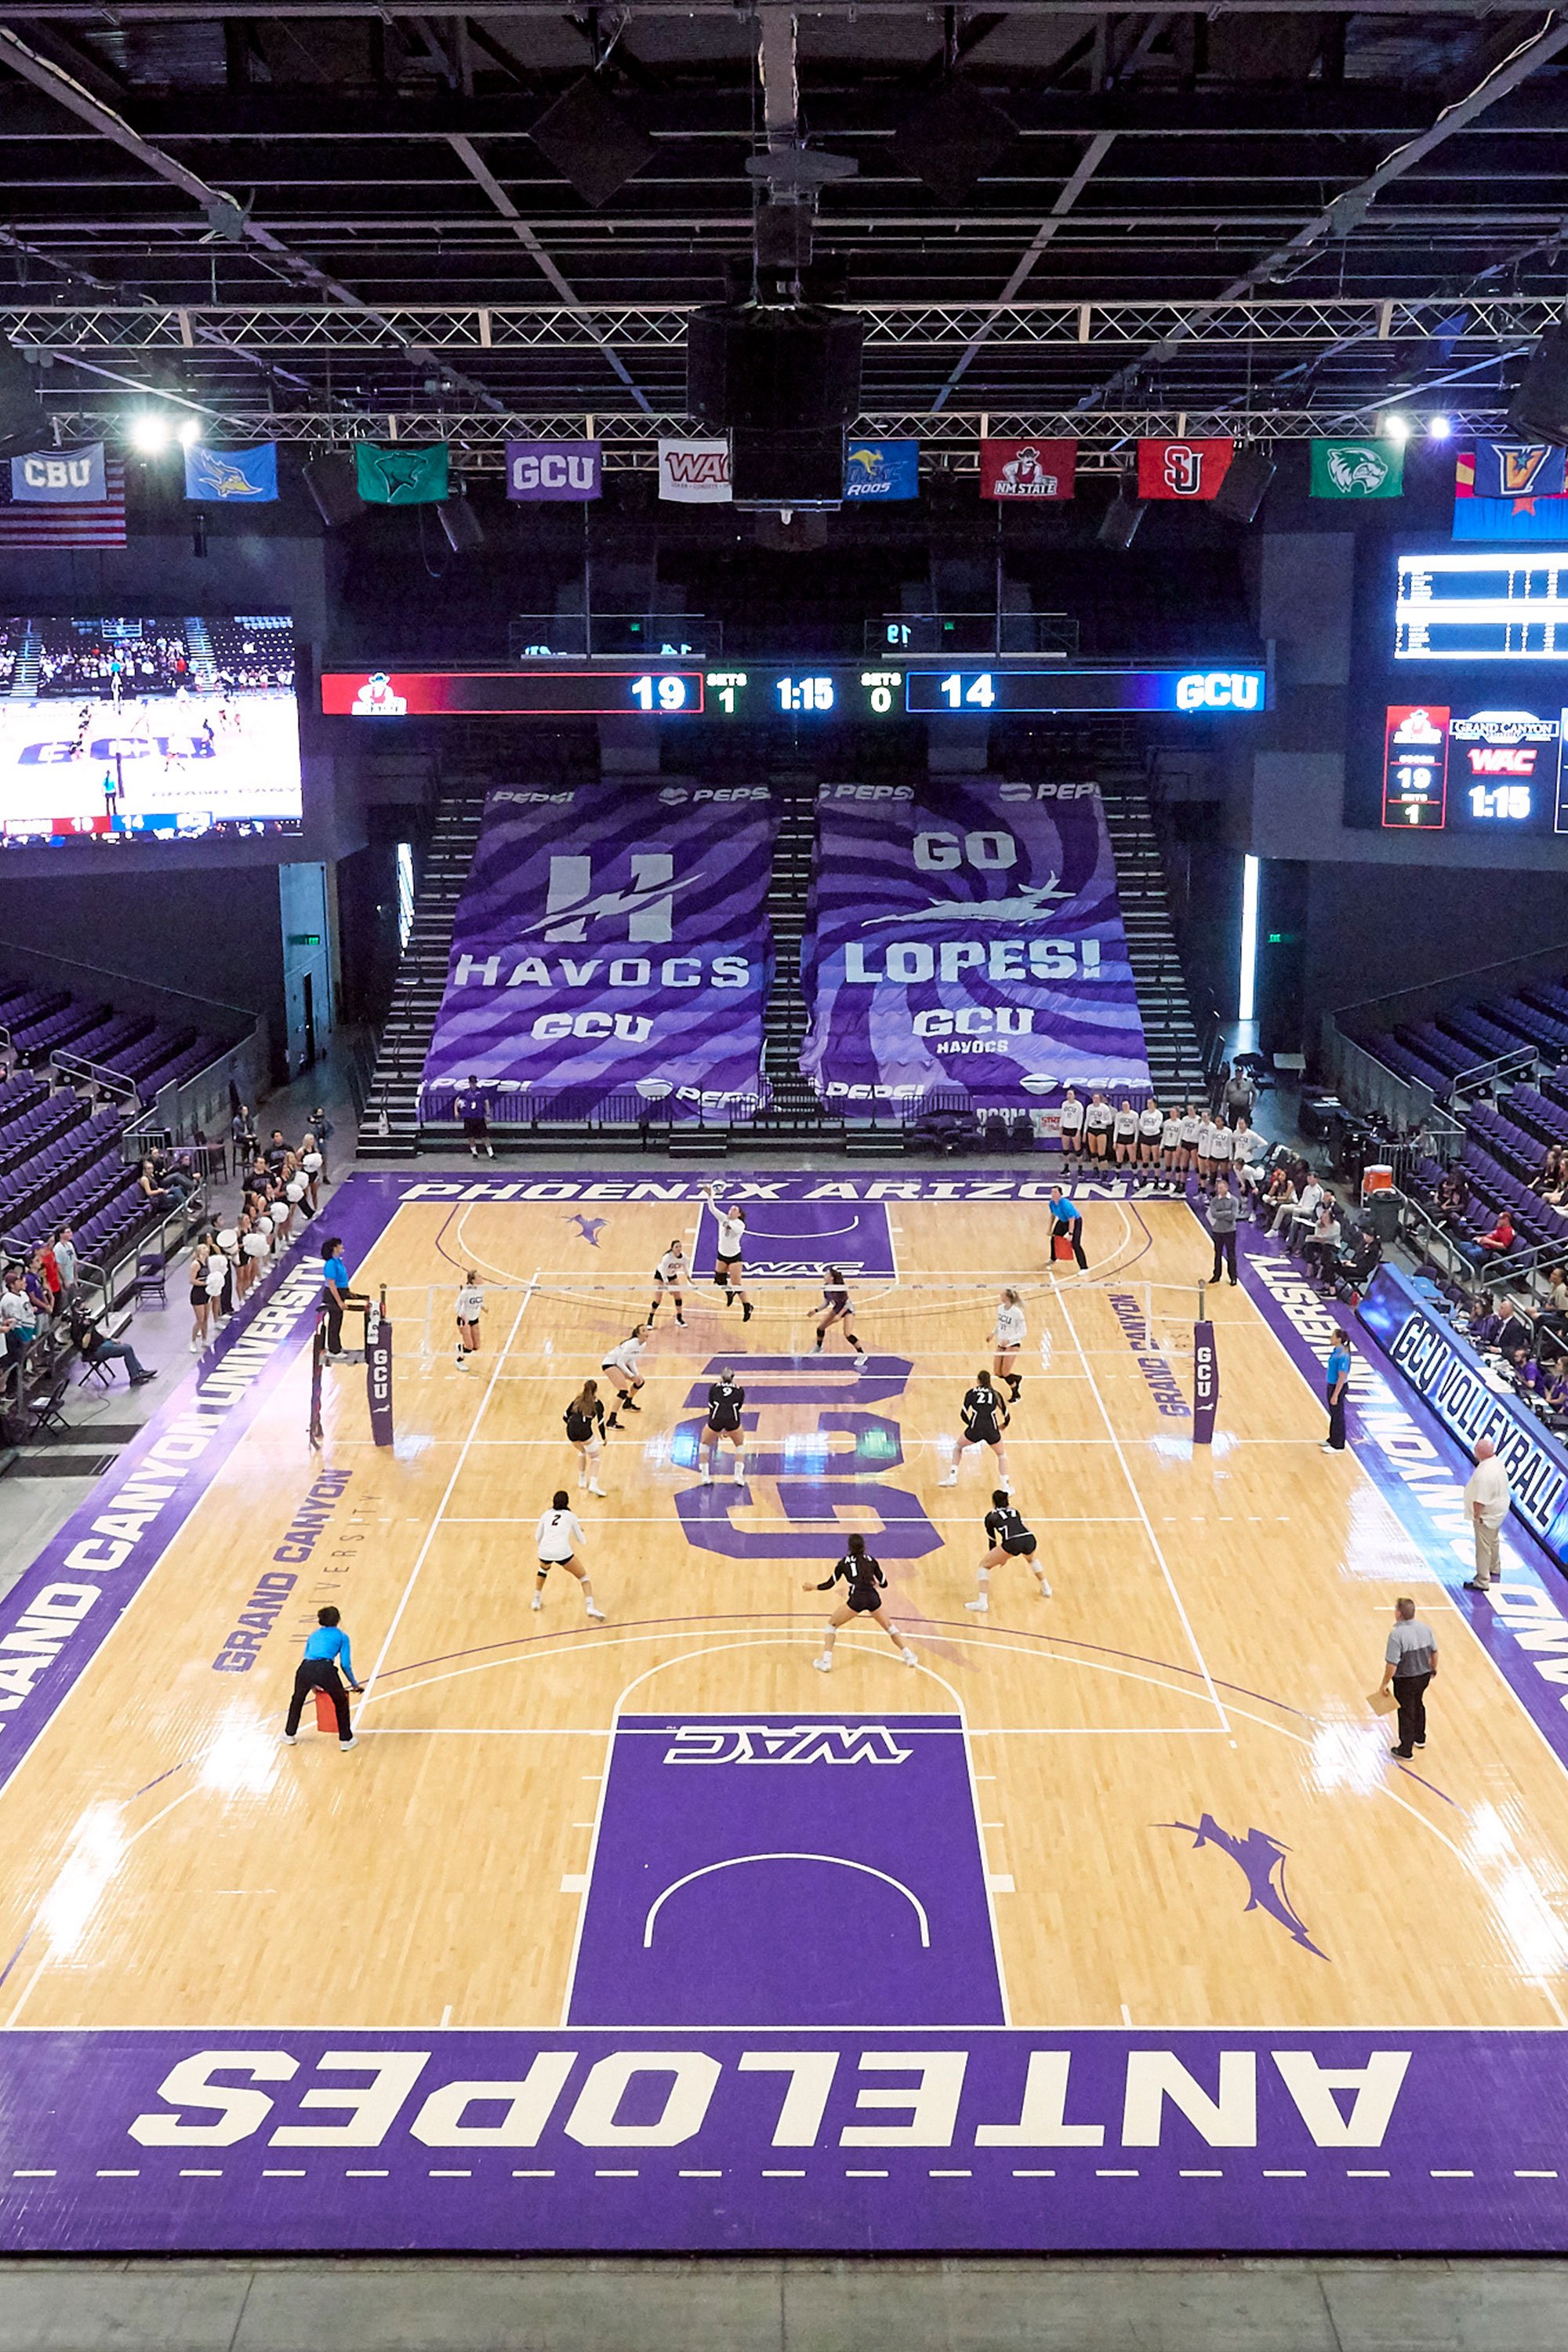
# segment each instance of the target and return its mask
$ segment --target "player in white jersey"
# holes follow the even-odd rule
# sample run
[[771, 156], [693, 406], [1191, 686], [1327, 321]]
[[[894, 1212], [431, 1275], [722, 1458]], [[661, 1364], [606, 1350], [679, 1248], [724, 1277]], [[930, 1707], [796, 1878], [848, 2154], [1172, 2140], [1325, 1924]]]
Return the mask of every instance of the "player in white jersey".
[[1152, 1179], [1159, 1167], [1163, 1127], [1163, 1117], [1157, 1103], [1151, 1099], [1140, 1111], [1138, 1134], [1140, 1164]]
[[1069, 1086], [1066, 1090], [1059, 1112], [1060, 1143], [1065, 1167], [1068, 1172], [1076, 1172], [1081, 1163], [1085, 1107], [1074, 1089]]
[[1194, 1103], [1189, 1100], [1181, 1118], [1179, 1133], [1178, 1171], [1184, 1176], [1195, 1166], [1198, 1142], [1203, 1123]]
[[1115, 1163], [1119, 1168], [1135, 1165], [1138, 1145], [1138, 1115], [1130, 1098], [1122, 1097], [1114, 1112], [1112, 1131]]
[[1096, 1090], [1091, 1096], [1085, 1116], [1085, 1139], [1089, 1160], [1092, 1163], [1104, 1162], [1107, 1157], [1114, 1114], [1101, 1093]]
[[1221, 1177], [1229, 1181], [1232, 1170], [1233, 1148], [1233, 1132], [1221, 1118], [1212, 1121], [1208, 1140], [1211, 1188]]
[[618, 1406], [609, 1416], [607, 1427], [620, 1427], [619, 1411], [640, 1412], [634, 1394], [646, 1383], [637, 1367], [647, 1339], [647, 1327], [640, 1324], [602, 1360], [601, 1370], [610, 1376], [617, 1395]]
[[653, 1277], [654, 1294], [647, 1319], [649, 1330], [660, 1306], [667, 1295], [674, 1300], [676, 1324], [684, 1326], [683, 1301], [683, 1286], [689, 1273], [682, 1242], [678, 1238], [673, 1240], [655, 1268]]
[[1201, 1189], [1206, 1193], [1210, 1188], [1212, 1178], [1211, 1147], [1215, 1124], [1213, 1118], [1205, 1110], [1199, 1114], [1199, 1128], [1194, 1148], [1194, 1163]]
[[996, 1312], [994, 1331], [994, 1371], [1009, 1384], [1012, 1402], [1017, 1402], [1023, 1381], [1014, 1370], [1019, 1350], [1026, 1336], [1026, 1321], [1017, 1288], [1007, 1286], [1003, 1288]]
[[1179, 1182], [1181, 1117], [1173, 1105], [1164, 1115], [1161, 1134], [1161, 1167], [1163, 1186], [1175, 1189]]
[[738, 1206], [727, 1211], [716, 1208], [714, 1212], [718, 1230], [713, 1282], [723, 1293], [726, 1307], [738, 1298], [742, 1307], [742, 1322], [751, 1320], [753, 1309], [745, 1290], [742, 1260], [746, 1222], [744, 1209]]
[[465, 1273], [464, 1286], [458, 1292], [456, 1304], [457, 1337], [457, 1360], [459, 1367], [464, 1366], [468, 1356], [479, 1349], [480, 1336], [480, 1318], [483, 1308], [483, 1292], [474, 1270], [470, 1269]]
[[1270, 1148], [1268, 1139], [1252, 1128], [1244, 1115], [1240, 1125], [1234, 1130], [1232, 1141], [1234, 1170], [1238, 1195], [1255, 1213], [1267, 1178], [1267, 1164]]
[[589, 1620], [605, 1622], [605, 1612], [595, 1603], [584, 1559], [584, 1541], [582, 1525], [571, 1508], [568, 1492], [561, 1488], [554, 1493], [551, 1508], [541, 1516], [536, 1528], [536, 1545], [539, 1565], [531, 1603], [532, 1610], [541, 1610], [548, 1573], [552, 1567], [561, 1567], [579, 1583]]

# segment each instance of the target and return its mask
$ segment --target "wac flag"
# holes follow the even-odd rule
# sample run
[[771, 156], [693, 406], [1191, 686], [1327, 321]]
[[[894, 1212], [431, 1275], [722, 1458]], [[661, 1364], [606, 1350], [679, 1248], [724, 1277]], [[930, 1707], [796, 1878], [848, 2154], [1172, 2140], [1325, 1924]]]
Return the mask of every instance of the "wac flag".
[[849, 437], [846, 446], [844, 496], [847, 501], [868, 499], [912, 499], [918, 496], [919, 445], [915, 439], [868, 440]]
[[731, 501], [730, 451], [728, 438], [678, 440], [661, 438], [658, 443], [658, 496], [661, 500], [689, 503], [728, 503]]
[[985, 438], [980, 444], [980, 495], [986, 499], [1067, 500], [1074, 496], [1077, 441], [1070, 438], [1026, 439]]
[[254, 504], [277, 501], [277, 444], [268, 443], [237, 449], [215, 449], [197, 443], [185, 450], [185, 499], [191, 500]]
[[1314, 439], [1310, 446], [1310, 496], [1314, 498], [1353, 499], [1393, 498], [1403, 495], [1404, 444], [1370, 436], [1363, 439]]
[[99, 442], [69, 448], [48, 449], [26, 455], [10, 460], [11, 498], [13, 502], [62, 504], [102, 503], [107, 498], [103, 444]]
[[1455, 492], [1458, 499], [1511, 499], [1526, 507], [1536, 498], [1557, 499], [1568, 494], [1568, 450], [1559, 446], [1479, 440], [1472, 452], [1462, 453], [1456, 461]]
[[1139, 441], [1137, 486], [1139, 499], [1207, 500], [1216, 496], [1234, 455], [1234, 441], [1228, 438], [1161, 440], [1145, 438]]
[[371, 504], [405, 506], [445, 501], [448, 494], [448, 445], [444, 442], [436, 445], [386, 447], [363, 441], [355, 445], [358, 493], [363, 500]]

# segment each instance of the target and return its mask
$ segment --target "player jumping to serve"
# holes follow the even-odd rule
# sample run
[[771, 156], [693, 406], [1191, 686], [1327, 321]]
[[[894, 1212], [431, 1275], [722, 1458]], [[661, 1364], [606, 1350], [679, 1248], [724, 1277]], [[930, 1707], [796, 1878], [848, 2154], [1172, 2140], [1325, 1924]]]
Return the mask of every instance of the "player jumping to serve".
[[905, 1665], [916, 1665], [916, 1654], [908, 1645], [900, 1628], [882, 1615], [882, 1594], [887, 1583], [879, 1562], [866, 1552], [864, 1538], [858, 1534], [848, 1537], [846, 1553], [821, 1584], [804, 1583], [802, 1591], [831, 1591], [841, 1580], [847, 1586], [846, 1601], [833, 1611], [825, 1632], [824, 1649], [812, 1662], [816, 1670], [826, 1673], [831, 1671], [837, 1631], [857, 1615], [868, 1617], [887, 1635]]
[[727, 1210], [713, 1206], [718, 1230], [713, 1282], [723, 1292], [725, 1307], [738, 1299], [742, 1307], [742, 1321], [750, 1321], [753, 1309], [744, 1287], [742, 1258], [746, 1223], [744, 1209], [739, 1206]]

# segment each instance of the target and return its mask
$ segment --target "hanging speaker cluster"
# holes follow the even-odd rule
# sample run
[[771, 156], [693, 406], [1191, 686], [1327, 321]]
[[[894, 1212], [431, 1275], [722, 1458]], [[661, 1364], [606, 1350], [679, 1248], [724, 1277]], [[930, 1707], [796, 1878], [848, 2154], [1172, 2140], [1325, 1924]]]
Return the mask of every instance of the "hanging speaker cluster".
[[613, 99], [595, 76], [587, 75], [551, 106], [533, 122], [529, 134], [548, 160], [587, 205], [602, 208], [654, 155], [657, 150], [631, 112]]
[[6, 338], [0, 334], [0, 457], [24, 455], [48, 443], [47, 415], [37, 395], [36, 373]]
[[746, 303], [712, 307], [691, 317], [687, 341], [687, 411], [697, 422], [731, 436], [731, 495], [736, 505], [795, 506], [837, 505], [843, 495], [844, 431], [859, 412], [863, 323], [858, 316], [813, 305]]
[[1526, 440], [1561, 446], [1568, 445], [1568, 331], [1555, 327], [1542, 337], [1531, 356], [1507, 414], [1510, 432]]
[[956, 206], [972, 195], [981, 177], [997, 169], [1017, 137], [1013, 123], [980, 94], [963, 82], [953, 80], [909, 115], [895, 131], [890, 147], [895, 163], [923, 182], [942, 203]]

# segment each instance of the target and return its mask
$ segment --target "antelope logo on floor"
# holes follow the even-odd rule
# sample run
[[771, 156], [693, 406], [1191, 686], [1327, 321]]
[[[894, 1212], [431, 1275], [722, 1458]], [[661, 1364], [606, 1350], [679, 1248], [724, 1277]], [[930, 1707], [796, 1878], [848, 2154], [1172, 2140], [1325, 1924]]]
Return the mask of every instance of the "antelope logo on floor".
[[1291, 1904], [1285, 1887], [1285, 1861], [1289, 1849], [1264, 1831], [1251, 1827], [1242, 1838], [1224, 1831], [1205, 1811], [1196, 1825], [1180, 1822], [1158, 1824], [1191, 1833], [1194, 1851], [1212, 1844], [1223, 1852], [1240, 1868], [1249, 1890], [1246, 1911], [1262, 1910], [1274, 1919], [1300, 1947], [1321, 1958], [1329, 1958], [1312, 1941], [1304, 1924]]

